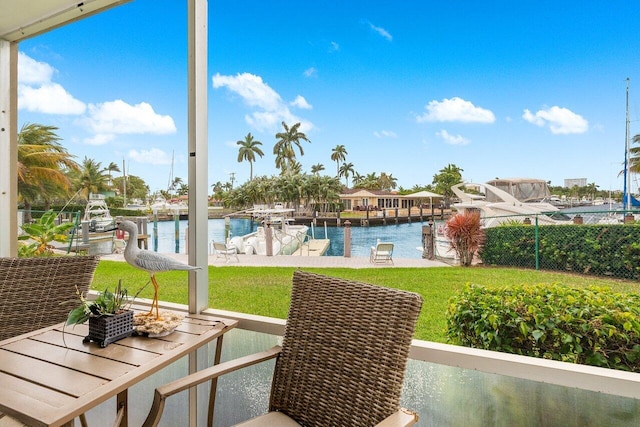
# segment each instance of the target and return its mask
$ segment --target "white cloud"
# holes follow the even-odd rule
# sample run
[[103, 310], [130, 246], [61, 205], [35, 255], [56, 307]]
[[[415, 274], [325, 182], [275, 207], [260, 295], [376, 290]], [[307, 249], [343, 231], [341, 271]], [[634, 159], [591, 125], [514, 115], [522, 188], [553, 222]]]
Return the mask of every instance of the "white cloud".
[[331, 41], [330, 43], [330, 47], [329, 52], [335, 52], [340, 50], [340, 45], [336, 42]]
[[304, 71], [303, 74], [306, 77], [313, 77], [317, 76], [317, 69], [314, 67], [310, 67], [310, 68]]
[[295, 99], [295, 100], [290, 103], [290, 105], [303, 109], [312, 109], [312, 106], [307, 102], [305, 98], [300, 95], [298, 95]]
[[132, 160], [138, 163], [150, 164], [155, 165], [167, 165], [171, 164], [172, 160], [168, 153], [156, 148], [153, 148], [149, 150], [130, 150], [128, 153], [128, 157]]
[[111, 134], [97, 134], [93, 136], [94, 137], [84, 139], [84, 142], [89, 145], [94, 145], [96, 146], [103, 145], [111, 141], [115, 138], [115, 135]]
[[464, 122], [493, 123], [495, 119], [494, 113], [489, 110], [475, 106], [469, 101], [464, 100], [458, 97], [454, 97], [440, 101], [433, 100], [424, 108], [428, 111], [417, 117], [417, 122]]
[[540, 110], [534, 114], [529, 110], [525, 108], [522, 118], [528, 122], [541, 127], [548, 125], [553, 134], [578, 134], [586, 132], [589, 127], [588, 121], [581, 116], [563, 107], [554, 106], [545, 110]]
[[436, 132], [436, 136], [440, 138], [449, 144], [454, 145], [466, 145], [470, 143], [470, 140], [460, 135], [453, 135], [449, 134], [446, 130], [440, 130], [442, 131]]
[[55, 70], [53, 67], [46, 63], [37, 61], [22, 52], [18, 52], [18, 80], [20, 84], [28, 85], [49, 83]]
[[370, 23], [369, 24], [370, 28], [381, 36], [391, 42], [393, 38], [390, 33], [383, 28], [381, 27], [375, 26], [374, 24]]
[[96, 104], [89, 104], [89, 116], [82, 121], [89, 126], [91, 130], [97, 134], [169, 134], [177, 132], [173, 119], [169, 116], [156, 114], [150, 104], [143, 102], [135, 105], [131, 105], [121, 100], [117, 100]]
[[38, 87], [34, 87], [21, 84], [18, 85], [18, 105], [20, 109], [24, 109], [28, 111], [47, 114], [78, 115], [83, 114], [86, 109], [86, 105], [72, 96], [60, 85], [56, 83], [45, 83]]
[[397, 138], [397, 134], [395, 132], [383, 130], [379, 132], [377, 131], [376, 131], [372, 134], [378, 138], [385, 138], [383, 137], [392, 138]]
[[261, 77], [248, 73], [237, 74], [236, 76], [224, 76], [216, 73], [212, 78], [214, 88], [218, 88], [225, 87], [232, 92], [240, 96], [246, 105], [257, 110], [250, 114], [245, 115], [245, 121], [250, 125], [261, 131], [273, 131], [280, 128], [280, 122], [284, 122], [290, 125], [301, 122], [300, 131], [306, 132], [313, 128], [312, 123], [298, 117], [291, 113], [288, 106], [282, 99], [279, 94], [263, 81]]

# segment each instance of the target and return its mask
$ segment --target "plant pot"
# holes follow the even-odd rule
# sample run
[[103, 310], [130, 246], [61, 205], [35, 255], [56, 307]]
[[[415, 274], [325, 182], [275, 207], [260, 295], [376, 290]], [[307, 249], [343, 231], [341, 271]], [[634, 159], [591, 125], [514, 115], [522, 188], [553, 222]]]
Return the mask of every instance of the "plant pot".
[[134, 311], [130, 310], [111, 316], [89, 317], [89, 335], [84, 338], [83, 342], [93, 341], [99, 343], [101, 347], [105, 348], [108, 344], [129, 336], [133, 334], [133, 317]]

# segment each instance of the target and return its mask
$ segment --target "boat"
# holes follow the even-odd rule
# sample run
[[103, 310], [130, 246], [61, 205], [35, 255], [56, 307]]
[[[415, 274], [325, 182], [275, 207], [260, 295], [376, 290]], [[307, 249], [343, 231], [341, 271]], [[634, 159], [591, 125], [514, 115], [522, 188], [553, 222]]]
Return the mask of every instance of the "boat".
[[86, 206], [83, 218], [83, 224], [87, 222], [90, 232], [105, 232], [114, 230], [117, 228], [115, 219], [111, 215], [104, 196], [99, 194], [91, 194], [88, 202]]
[[299, 248], [308, 243], [308, 233], [309, 227], [302, 224], [294, 224], [293, 218], [287, 217], [295, 210], [284, 208], [282, 205], [278, 204], [273, 208], [262, 206], [256, 206], [246, 212], [251, 214], [252, 218], [260, 223], [256, 231], [242, 236], [236, 236], [229, 239], [229, 245], [236, 248], [237, 253], [248, 254], [267, 255], [267, 246], [268, 234], [269, 232], [272, 244], [271, 255], [290, 255], [295, 253]]
[[[557, 206], [549, 202], [550, 194], [547, 182], [539, 179], [523, 178], [494, 179], [484, 184], [462, 183], [452, 186], [452, 190], [460, 201], [452, 205], [455, 209], [461, 212], [473, 210], [480, 212], [484, 227], [492, 227], [508, 221], [523, 221], [525, 215], [531, 215], [531, 219], [538, 218], [538, 222], [544, 224], [552, 224], [567, 223], [571, 218], [563, 214]], [[477, 186], [484, 190], [484, 197], [480, 198], [476, 195], [468, 194], [463, 191], [464, 185]]]

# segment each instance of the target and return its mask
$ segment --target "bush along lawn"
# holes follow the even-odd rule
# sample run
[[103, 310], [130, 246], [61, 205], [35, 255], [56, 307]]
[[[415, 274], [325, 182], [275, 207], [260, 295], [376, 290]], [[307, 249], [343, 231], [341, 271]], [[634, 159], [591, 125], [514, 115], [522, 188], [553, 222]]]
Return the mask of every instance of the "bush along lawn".
[[555, 284], [514, 286], [490, 289], [479, 285], [469, 285], [457, 295], [452, 297], [447, 312], [447, 336], [451, 343], [472, 347], [635, 372], [640, 372], [640, 295], [616, 293], [607, 288], [593, 287], [578, 289]]

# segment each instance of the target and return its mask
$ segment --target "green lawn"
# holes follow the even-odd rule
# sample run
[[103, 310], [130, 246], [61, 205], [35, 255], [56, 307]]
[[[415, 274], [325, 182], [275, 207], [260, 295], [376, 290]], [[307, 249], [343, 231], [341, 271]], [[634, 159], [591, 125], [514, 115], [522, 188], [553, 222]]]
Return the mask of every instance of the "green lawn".
[[[445, 313], [449, 298], [458, 292], [467, 282], [490, 287], [499, 287], [518, 284], [560, 283], [569, 286], [583, 287], [588, 286], [606, 286], [617, 292], [639, 292], [640, 283], [613, 279], [602, 279], [571, 274], [507, 268], [469, 267], [437, 267], [433, 268], [383, 268], [361, 269], [329, 268], [305, 269], [307, 271], [416, 292], [422, 295], [424, 303], [417, 327], [416, 338], [445, 343]], [[277, 267], [217, 267], [209, 266], [209, 306], [213, 308], [280, 318], [286, 318], [288, 307], [292, 274], [295, 268]], [[112, 289], [122, 279], [130, 294], [134, 294], [149, 281], [149, 275], [132, 267], [125, 263], [112, 261], [101, 261], [96, 271], [92, 287], [97, 290]], [[160, 285], [160, 300], [187, 304], [187, 271], [160, 273], [156, 276]], [[141, 297], [152, 298], [152, 288], [150, 284], [140, 293]]]

